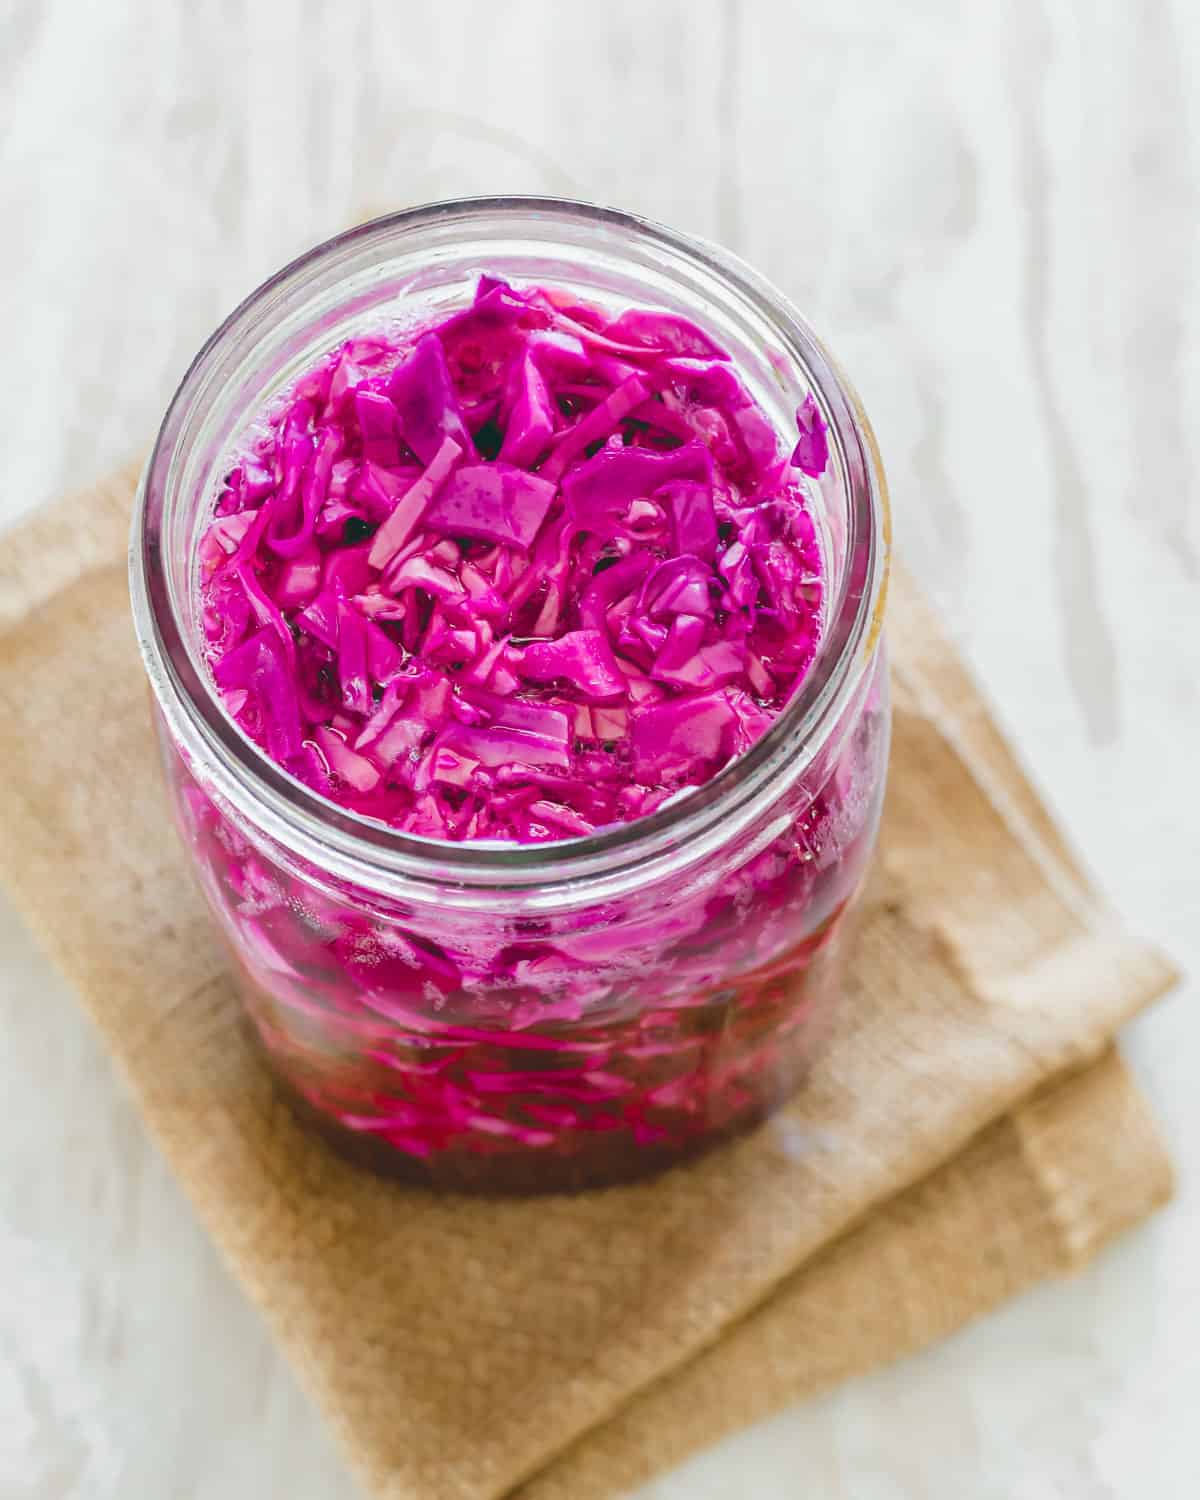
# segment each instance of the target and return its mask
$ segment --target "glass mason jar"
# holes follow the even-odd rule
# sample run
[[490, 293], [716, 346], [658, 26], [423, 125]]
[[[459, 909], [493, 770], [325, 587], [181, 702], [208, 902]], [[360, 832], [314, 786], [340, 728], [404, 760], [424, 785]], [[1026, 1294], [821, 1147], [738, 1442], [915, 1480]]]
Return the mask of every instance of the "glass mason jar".
[[[130, 557], [135, 623], [152, 689], [169, 794], [179, 829], [234, 962], [252, 1031], [294, 1104], [342, 1149], [383, 1169], [449, 1188], [534, 1192], [638, 1176], [761, 1119], [800, 1082], [842, 982], [851, 908], [876, 835], [887, 757], [890, 706], [880, 637], [890, 539], [883, 474], [867, 419], [827, 352], [780, 294], [727, 252], [618, 212], [552, 199], [476, 199], [425, 206], [361, 226], [307, 253], [252, 294], [204, 346], [170, 404], [140, 488]], [[557, 285], [599, 302], [659, 306], [693, 318], [719, 338], [786, 443], [797, 405], [811, 392], [829, 425], [830, 464], [810, 492], [825, 548], [828, 603], [822, 645], [808, 676], [768, 734], [713, 779], [636, 822], [551, 844], [446, 843], [396, 831], [332, 805], [275, 766], [225, 715], [205, 667], [195, 555], [232, 451], [251, 418], [340, 340], [395, 318], [435, 319], [468, 302], [483, 269], [508, 279]]]

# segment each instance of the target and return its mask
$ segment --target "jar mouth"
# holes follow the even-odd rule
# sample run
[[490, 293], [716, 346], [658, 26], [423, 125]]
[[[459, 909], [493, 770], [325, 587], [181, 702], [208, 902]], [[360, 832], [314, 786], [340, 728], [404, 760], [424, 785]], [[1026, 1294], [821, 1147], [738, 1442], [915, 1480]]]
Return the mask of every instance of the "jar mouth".
[[[339, 877], [407, 889], [431, 880], [475, 887], [544, 887], [619, 868], [627, 872], [685, 845], [693, 850], [715, 836], [722, 841], [758, 809], [781, 773], [791, 774], [852, 696], [874, 651], [882, 624], [890, 549], [890, 521], [886, 485], [876, 443], [864, 410], [833, 358], [786, 298], [729, 251], [632, 214], [582, 201], [549, 197], [474, 197], [418, 206], [366, 222], [308, 250], [252, 292], [213, 333], [194, 359], [168, 406], [139, 487], [130, 546], [130, 576], [135, 626], [147, 673], [172, 736], [218, 793], [234, 806], [252, 805], [251, 819], [271, 837]], [[847, 497], [845, 561], [817, 652], [803, 681], [765, 734], [703, 785], [686, 789], [652, 814], [582, 836], [535, 844], [443, 841], [394, 829], [336, 805], [285, 772], [242, 732], [225, 712], [205, 664], [184, 633], [170, 579], [165, 520], [184, 483], [176, 450], [196, 411], [228, 375], [236, 348], [292, 315], [310, 290], [354, 258], [362, 265], [384, 264], [387, 250], [431, 233], [443, 245], [463, 234], [478, 234], [480, 262], [488, 260], [487, 235], [548, 234], [569, 231], [583, 265], [591, 233], [635, 243], [648, 265], [662, 263], [699, 295], [719, 289], [770, 330], [774, 346], [805, 380], [827, 422], [831, 463], [841, 474]]]

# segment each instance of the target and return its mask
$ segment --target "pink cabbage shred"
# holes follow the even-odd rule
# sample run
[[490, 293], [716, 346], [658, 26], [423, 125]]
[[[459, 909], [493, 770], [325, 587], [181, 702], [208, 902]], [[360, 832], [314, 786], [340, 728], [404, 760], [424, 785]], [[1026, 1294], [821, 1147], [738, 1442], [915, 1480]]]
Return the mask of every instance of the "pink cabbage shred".
[[[394, 828], [443, 840], [555, 841], [647, 815], [678, 791], [705, 783], [768, 728], [811, 666], [822, 628], [824, 567], [805, 487], [829, 462], [825, 423], [810, 397], [797, 412], [798, 445], [789, 453], [723, 350], [691, 321], [647, 308], [612, 315], [551, 288], [523, 289], [485, 275], [470, 306], [415, 333], [350, 338], [298, 381], [235, 461], [199, 547], [201, 605], [213, 680], [228, 712], [269, 757], [326, 798]], [[451, 1186], [545, 1188], [608, 1180], [675, 1157], [764, 1113], [793, 1085], [806, 1063], [842, 913], [860, 881], [875, 830], [886, 746], [886, 704], [877, 672], [834, 737], [835, 748], [754, 847], [711, 856], [686, 882], [543, 918], [406, 910], [289, 861], [220, 808], [177, 755], [168, 757], [178, 808], [210, 898], [244, 973], [250, 1015], [274, 1067], [305, 1112], [374, 1161]]]

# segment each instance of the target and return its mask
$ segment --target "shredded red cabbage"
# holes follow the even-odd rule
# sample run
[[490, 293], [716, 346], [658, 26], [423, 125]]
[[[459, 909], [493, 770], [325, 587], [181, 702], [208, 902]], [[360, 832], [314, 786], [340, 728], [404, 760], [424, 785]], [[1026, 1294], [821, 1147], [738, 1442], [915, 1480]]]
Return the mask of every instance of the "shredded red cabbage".
[[[559, 841], [649, 814], [679, 789], [702, 784], [764, 733], [810, 667], [821, 635], [824, 573], [806, 486], [829, 462], [824, 421], [811, 398], [800, 407], [791, 459], [717, 342], [686, 318], [644, 308], [611, 315], [554, 289], [519, 290], [485, 275], [470, 306], [413, 336], [352, 338], [303, 377], [228, 476], [198, 551], [204, 629], [214, 682], [229, 714], [270, 757], [330, 800], [403, 830], [445, 840]], [[671, 1159], [763, 1115], [801, 1076], [840, 961], [842, 914], [861, 881], [877, 821], [887, 740], [886, 684], [877, 666], [807, 772], [756, 826], [669, 879], [534, 919], [500, 898], [494, 909], [404, 908], [286, 855], [195, 780], [182, 754], [167, 752], [174, 802], [210, 900], [237, 957], [255, 1030], [291, 1095], [340, 1142], [382, 1164], [452, 1186], [547, 1188], [618, 1178]]]
[[[399, 828], [451, 839], [547, 840], [577, 835], [649, 812], [677, 790], [705, 782], [767, 727], [809, 668], [820, 636], [823, 562], [801, 475], [817, 476], [827, 460], [823, 422], [810, 397], [798, 414], [801, 437], [790, 466], [772, 429], [718, 344], [685, 318], [636, 308], [613, 317], [547, 289], [523, 290], [484, 276], [471, 306], [407, 339], [350, 339], [298, 382], [252, 450], [229, 475], [200, 548], [201, 588], [213, 675], [229, 712], [253, 739], [295, 776], [334, 801]], [[552, 711], [565, 730], [554, 748], [511, 727], [508, 704]]]

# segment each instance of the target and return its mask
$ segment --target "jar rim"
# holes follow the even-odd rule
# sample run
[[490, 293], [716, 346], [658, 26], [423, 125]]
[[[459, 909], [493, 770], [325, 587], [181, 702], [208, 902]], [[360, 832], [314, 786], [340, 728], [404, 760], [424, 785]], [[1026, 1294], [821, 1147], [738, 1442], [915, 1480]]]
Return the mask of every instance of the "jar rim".
[[[406, 895], [431, 882], [494, 892], [499, 888], [553, 888], [608, 875], [627, 876], [683, 847], [695, 851], [755, 814], [779, 770], [791, 764], [841, 714], [871, 659], [882, 627], [890, 556], [890, 512], [879, 450], [862, 405], [834, 359], [787, 298], [731, 251], [633, 214], [580, 200], [534, 196], [481, 196], [433, 202], [367, 221], [309, 249], [252, 291], [208, 338], [185, 373], [167, 409], [145, 468], [134, 508], [129, 563], [135, 627], [146, 670], [168, 727], [216, 791], [235, 806], [252, 802], [251, 820], [277, 842], [340, 878]], [[847, 563], [813, 662], [801, 684], [766, 733], [704, 784], [686, 789], [652, 814], [579, 836], [537, 844], [444, 841], [399, 830], [336, 805], [285, 772], [235, 725], [184, 637], [167, 581], [160, 517], [179, 480], [173, 451], [186, 415], [212, 384], [219, 364], [267, 306], [278, 306], [352, 253], [432, 228], [491, 219], [508, 232], [549, 223], [622, 233], [717, 283], [767, 322], [805, 377], [822, 409], [848, 490]]]

